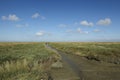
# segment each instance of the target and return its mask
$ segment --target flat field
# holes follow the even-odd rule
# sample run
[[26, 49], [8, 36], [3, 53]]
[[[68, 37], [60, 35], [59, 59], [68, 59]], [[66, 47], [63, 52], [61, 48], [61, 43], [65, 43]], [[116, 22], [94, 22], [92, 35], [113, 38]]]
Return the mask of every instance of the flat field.
[[56, 53], [46, 48], [45, 47], [44, 43], [30, 43], [14, 42], [8, 42], [2, 43], [1, 41], [0, 46], [0, 80], [38, 80], [42, 79], [47, 80], [48, 75], [49, 76], [47, 72], [51, 71], [50, 70], [50, 66], [55, 59], [59, 57]]
[[80, 42], [61, 42], [57, 43], [58, 42], [54, 43], [50, 43], [50, 45], [58, 50], [59, 50], [68, 54], [74, 54], [76, 55], [85, 57], [90, 60], [103, 61], [110, 63], [119, 64], [120, 64], [120, 43], [118, 42], [92, 42], [94, 43], [90, 42], [82, 42], [84, 43]]
[[[77, 73], [79, 78], [69, 79], [72, 77], [70, 77], [67, 79], [64, 80], [119, 80], [120, 78], [120, 44], [119, 42], [113, 43], [115, 42], [55, 42], [57, 43], [53, 42], [55, 43], [49, 43], [49, 44], [51, 47], [56, 49], [62, 55], [64, 59], [68, 61], [72, 66], [71, 66], [75, 73], [76, 71]], [[67, 57], [67, 59], [64, 58]], [[62, 80], [61, 78], [60, 80]], [[71, 60], [68, 60], [69, 59]], [[73, 62], [70, 62], [71, 61]]]
[[119, 73], [120, 75], [120, 43], [118, 42], [115, 43], [111, 42], [50, 42], [46, 43], [40, 42], [1, 42], [0, 45], [0, 80], [83, 80], [81, 79], [88, 80], [119, 80], [120, 78]]

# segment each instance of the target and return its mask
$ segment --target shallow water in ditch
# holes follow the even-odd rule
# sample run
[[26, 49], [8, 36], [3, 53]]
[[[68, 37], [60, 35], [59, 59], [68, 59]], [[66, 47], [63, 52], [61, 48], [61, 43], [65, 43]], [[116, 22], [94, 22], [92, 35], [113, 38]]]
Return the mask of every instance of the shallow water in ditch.
[[[46, 45], [46, 46], [56, 52], [61, 55], [63, 62], [63, 63], [67, 63], [68, 65], [65, 66], [69, 66], [75, 74], [80, 78], [78, 79], [70, 79], [71, 80], [119, 80], [120, 78], [120, 65], [116, 65], [114, 64], [101, 62], [92, 60], [91, 62], [91, 60], [87, 60], [86, 58], [75, 55], [70, 54], [66, 54], [56, 50], [56, 49], [53, 48], [48, 45]], [[69, 79], [65, 79], [65, 80], [69, 80]], [[64, 75], [66, 75], [65, 73]]]
[[58, 51], [55, 49], [51, 47], [47, 44], [46, 46], [51, 49], [58, 53], [58, 55], [59, 53], [62, 58], [62, 61], [66, 62], [72, 69], [76, 74], [78, 77], [79, 75], [80, 80], [83, 80], [83, 75], [81, 69], [80, 71], [80, 67], [79, 67], [70, 59], [63, 53], [59, 51]]

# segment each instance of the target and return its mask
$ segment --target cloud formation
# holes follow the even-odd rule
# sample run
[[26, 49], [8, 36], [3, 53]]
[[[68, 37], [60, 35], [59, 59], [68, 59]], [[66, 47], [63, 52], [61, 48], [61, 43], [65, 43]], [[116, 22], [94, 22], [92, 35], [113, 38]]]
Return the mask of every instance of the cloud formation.
[[37, 36], [41, 36], [45, 35], [44, 31], [39, 31], [41, 32], [37, 32], [36, 35]]
[[92, 22], [89, 22], [85, 20], [83, 21], [81, 21], [80, 24], [84, 26], [90, 26], [90, 27], [94, 25]]
[[88, 34], [89, 32], [88, 31], [84, 31], [79, 28], [76, 29], [78, 30], [69, 30], [65, 31], [68, 33], [72, 33], [72, 34], [74, 33], [77, 34], [75, 33], [79, 34], [77, 33], [84, 34]]
[[84, 31], [79, 28], [77, 30], [78, 33], [86, 34], [90, 33], [88, 31]]
[[12, 21], [16, 21], [20, 20], [19, 17], [18, 17], [14, 14], [11, 15], [10, 13], [8, 16], [2, 16], [2, 20], [7, 20]]
[[37, 18], [41, 15], [38, 13], [36, 13], [32, 15], [32, 18]]
[[34, 19], [38, 18], [45, 19], [45, 17], [40, 15], [39, 13], [36, 13], [32, 15], [33, 20]]
[[110, 18], [104, 18], [106, 19], [102, 19], [97, 22], [97, 25], [101, 25], [106, 26], [111, 24], [112, 22]]
[[52, 34], [48, 32], [43, 31], [39, 31], [38, 33], [37, 31], [35, 35], [39, 37], [44, 36], [51, 36]]

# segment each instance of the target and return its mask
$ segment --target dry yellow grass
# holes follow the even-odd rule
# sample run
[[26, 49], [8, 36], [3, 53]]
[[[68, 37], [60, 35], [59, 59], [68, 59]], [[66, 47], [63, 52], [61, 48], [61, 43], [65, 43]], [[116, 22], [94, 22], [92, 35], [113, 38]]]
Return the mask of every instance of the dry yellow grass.
[[[36, 80], [41, 79], [44, 75], [44, 79], [45, 77], [47, 78], [46, 72], [51, 70], [51, 65], [54, 61], [55, 58], [56, 60], [56, 56], [58, 56], [56, 53], [46, 48], [45, 49], [44, 43], [18, 43], [20, 42], [13, 43], [7, 42], [9, 43], [0, 43], [0, 79], [3, 80], [27, 80], [32, 79]], [[17, 77], [14, 77], [15, 76]]]

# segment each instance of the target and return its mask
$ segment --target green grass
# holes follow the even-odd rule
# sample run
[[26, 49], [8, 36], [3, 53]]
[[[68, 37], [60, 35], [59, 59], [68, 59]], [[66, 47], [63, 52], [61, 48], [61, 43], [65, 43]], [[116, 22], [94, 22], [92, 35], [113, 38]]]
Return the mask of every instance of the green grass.
[[[53, 64], [53, 62], [61, 58], [60, 57], [60, 56], [54, 52], [49, 49], [48, 50], [45, 46], [45, 43], [25, 43], [15, 42], [11, 43], [13, 42], [8, 42], [2, 43], [1, 41], [0, 46], [0, 80], [41, 80], [41, 78], [45, 80], [47, 80], [48, 76], [47, 71], [48, 73], [51, 69], [51, 64]], [[118, 64], [120, 64], [120, 43], [89, 43], [71, 42], [61, 42], [57, 43], [57, 42], [55, 43], [49, 43], [49, 45], [65, 53], [70, 54], [81, 56], [82, 56], [90, 60], [104, 61], [107, 62]]]
[[47, 75], [46, 71], [47, 73], [51, 68], [50, 66], [53, 62], [55, 58], [59, 57], [56, 53], [46, 48], [45, 49], [44, 43], [0, 43], [0, 80], [40, 80], [42, 78], [46, 78], [45, 80], [47, 80]]
[[120, 64], [120, 43], [111, 43], [113, 42], [109, 43], [101, 42], [102, 43], [98, 42], [90, 42], [92, 43], [88, 42], [84, 43], [76, 42], [61, 42], [57, 43], [57, 42], [55, 43], [49, 43], [51, 46], [63, 52], [70, 54], [74, 54], [79, 56], [83, 56], [90, 60], [104, 61], [107, 62], [118, 64]]

